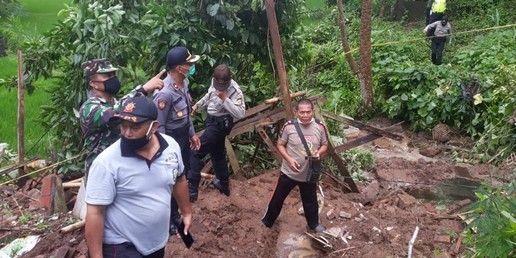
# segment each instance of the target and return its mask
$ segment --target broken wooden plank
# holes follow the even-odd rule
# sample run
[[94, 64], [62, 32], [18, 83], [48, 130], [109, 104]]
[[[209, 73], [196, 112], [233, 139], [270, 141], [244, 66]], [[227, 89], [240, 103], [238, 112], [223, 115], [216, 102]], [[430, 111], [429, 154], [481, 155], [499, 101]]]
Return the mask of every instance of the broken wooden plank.
[[201, 171], [201, 175], [203, 173], [208, 174], [208, 173], [212, 168], [212, 166], [213, 168], [212, 163], [210, 159], [205, 165]]
[[[336, 165], [340, 173], [344, 176], [344, 180], [349, 186], [352, 192], [359, 192], [358, 188], [353, 179], [342, 159], [339, 154], [335, 151], [335, 148], [332, 140], [330, 134], [329, 130], [328, 133], [328, 145], [327, 154], [332, 158]], [[319, 117], [324, 124], [327, 125], [323, 116], [323, 112], [317, 102], [314, 106], [316, 116]]]
[[[364, 144], [382, 137], [383, 136], [373, 133], [362, 137], [345, 143], [334, 148], [337, 153], [340, 153], [353, 148]], [[385, 130], [391, 130], [397, 126], [403, 123], [404, 122], [400, 122], [400, 123], [395, 124], [384, 129]]]
[[403, 137], [393, 133], [384, 130], [379, 128], [364, 124], [355, 120], [336, 115], [325, 111], [321, 111], [321, 115], [332, 119], [338, 121], [345, 123], [346, 123], [355, 127], [369, 131], [382, 136], [394, 139], [400, 141]]
[[354, 181], [353, 181], [352, 177], [342, 159], [340, 156], [335, 150], [333, 146], [333, 144], [329, 139], [328, 144], [328, 153], [335, 163], [340, 173], [344, 176], [344, 180], [349, 186], [353, 193], [354, 192], [359, 192], [358, 188]]
[[230, 141], [227, 139], [229, 138], [225, 138], [225, 143], [226, 151], [232, 170], [236, 178], [244, 178], [244, 176], [243, 175], [235, 153]]
[[279, 152], [273, 142], [267, 134], [264, 128], [264, 127], [259, 125], [256, 128], [260, 136], [265, 143], [267, 147], [269, 152], [272, 153], [276, 160], [281, 164], [282, 160], [282, 158]]

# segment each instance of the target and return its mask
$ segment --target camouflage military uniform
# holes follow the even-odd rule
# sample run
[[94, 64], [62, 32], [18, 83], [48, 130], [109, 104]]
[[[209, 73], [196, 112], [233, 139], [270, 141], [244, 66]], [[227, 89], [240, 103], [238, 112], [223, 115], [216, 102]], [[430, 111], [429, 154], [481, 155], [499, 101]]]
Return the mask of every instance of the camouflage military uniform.
[[[120, 130], [118, 125], [109, 122], [109, 120], [121, 107], [125, 99], [139, 95], [145, 95], [142, 87], [137, 87], [119, 101], [113, 98], [112, 101], [108, 101], [91, 91], [88, 94], [88, 99], [82, 105], [80, 109], [80, 121], [82, 132], [82, 137], [84, 141], [84, 145], [88, 152], [85, 162], [86, 176], [93, 161], [101, 152], [113, 143], [120, 138]], [[97, 73], [110, 73], [119, 69], [113, 67], [108, 59], [96, 59], [91, 61], [86, 62], [82, 65], [84, 70], [84, 78]]]

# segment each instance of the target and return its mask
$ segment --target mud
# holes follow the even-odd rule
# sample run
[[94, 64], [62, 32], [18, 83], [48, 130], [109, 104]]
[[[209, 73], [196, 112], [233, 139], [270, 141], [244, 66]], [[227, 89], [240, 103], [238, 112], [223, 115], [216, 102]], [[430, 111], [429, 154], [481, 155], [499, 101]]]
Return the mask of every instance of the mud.
[[[435, 257], [439, 254], [449, 254], [455, 246], [459, 236], [465, 228], [465, 224], [456, 214], [475, 199], [471, 192], [482, 182], [488, 181], [495, 185], [500, 183], [513, 167], [496, 168], [485, 165], [470, 165], [453, 163], [442, 151], [428, 157], [420, 154], [419, 150], [435, 144], [430, 140], [412, 134], [404, 133], [404, 141], [397, 142], [382, 138], [384, 142], [360, 146], [370, 151], [377, 157], [374, 169], [367, 173], [369, 184], [359, 184], [360, 193], [346, 193], [332, 180], [326, 177], [321, 183], [321, 202], [320, 221], [331, 234], [321, 234], [327, 241], [326, 248], [308, 235], [304, 216], [299, 214], [301, 205], [299, 191], [295, 188], [286, 200], [281, 215], [272, 228], [266, 228], [260, 221], [278, 177], [278, 171], [270, 171], [248, 180], [231, 182], [231, 196], [227, 197], [209, 186], [209, 182], [204, 182], [199, 199], [194, 205], [194, 222], [191, 232], [196, 241], [191, 249], [186, 249], [179, 238], [172, 235], [166, 247], [166, 257], [406, 257], [409, 242], [417, 225], [420, 230], [413, 248], [413, 256], [418, 257]], [[17, 210], [27, 211], [31, 208], [34, 219], [26, 225], [43, 221], [48, 224], [40, 241], [33, 250], [21, 257], [85, 257], [87, 252], [82, 229], [68, 234], [58, 234], [58, 229], [73, 222], [70, 214], [64, 214], [53, 220], [35, 205], [39, 195], [36, 191], [26, 197], [9, 186], [3, 186], [0, 191], [3, 202], [1, 227], [10, 227], [20, 219], [21, 214]], [[1, 245], [7, 244], [13, 237], [31, 233], [1, 230], [0, 235]], [[14, 202], [13, 198], [18, 200], [19, 209]], [[459, 255], [465, 248], [461, 245]], [[68, 256], [58, 256], [67, 252]]]

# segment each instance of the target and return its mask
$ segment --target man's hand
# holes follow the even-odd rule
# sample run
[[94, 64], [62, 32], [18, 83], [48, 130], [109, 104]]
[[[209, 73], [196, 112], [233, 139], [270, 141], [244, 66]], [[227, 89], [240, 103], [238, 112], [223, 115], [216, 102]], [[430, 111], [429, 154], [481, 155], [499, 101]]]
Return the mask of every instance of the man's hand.
[[190, 115], [193, 116], [196, 112], [198, 108], [196, 104], [192, 106], [192, 110]]
[[143, 85], [143, 89], [150, 94], [151, 93], [155, 90], [157, 89], [159, 90], [163, 88], [164, 83], [161, 77], [166, 71], [166, 69], [164, 69], [157, 74], [157, 75], [152, 78], [146, 83]]
[[197, 135], [193, 135], [190, 139], [190, 145], [191, 149], [196, 151], [200, 149], [201, 145], [201, 143], [199, 137]]
[[189, 230], [191, 226], [193, 221], [192, 216], [192, 214], [185, 214], [182, 219], [185, 226], [184, 230], [184, 234], [187, 235]]
[[292, 171], [296, 172], [300, 172], [299, 167], [300, 169], [300, 165], [294, 158], [293, 160], [292, 158], [288, 160], [289, 167], [290, 167]]
[[218, 96], [223, 102], [227, 97], [227, 92], [225, 91], [215, 90], [215, 92], [216, 96]]

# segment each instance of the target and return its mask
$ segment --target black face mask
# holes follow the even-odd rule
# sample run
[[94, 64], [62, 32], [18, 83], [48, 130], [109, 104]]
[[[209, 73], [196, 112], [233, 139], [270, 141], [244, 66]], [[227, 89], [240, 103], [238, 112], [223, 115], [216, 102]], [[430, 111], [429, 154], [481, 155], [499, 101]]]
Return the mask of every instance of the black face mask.
[[151, 129], [154, 122], [154, 120], [149, 127], [148, 131], [147, 132], [143, 137], [135, 139], [131, 139], [127, 138], [122, 135], [121, 138], [121, 143], [124, 148], [124, 146], [134, 151], [142, 148], [149, 143], [150, 138], [149, 134]]
[[113, 95], [118, 93], [121, 87], [121, 86], [120, 82], [116, 76], [113, 77], [103, 82], [104, 86], [104, 91], [110, 94], [114, 94]]

